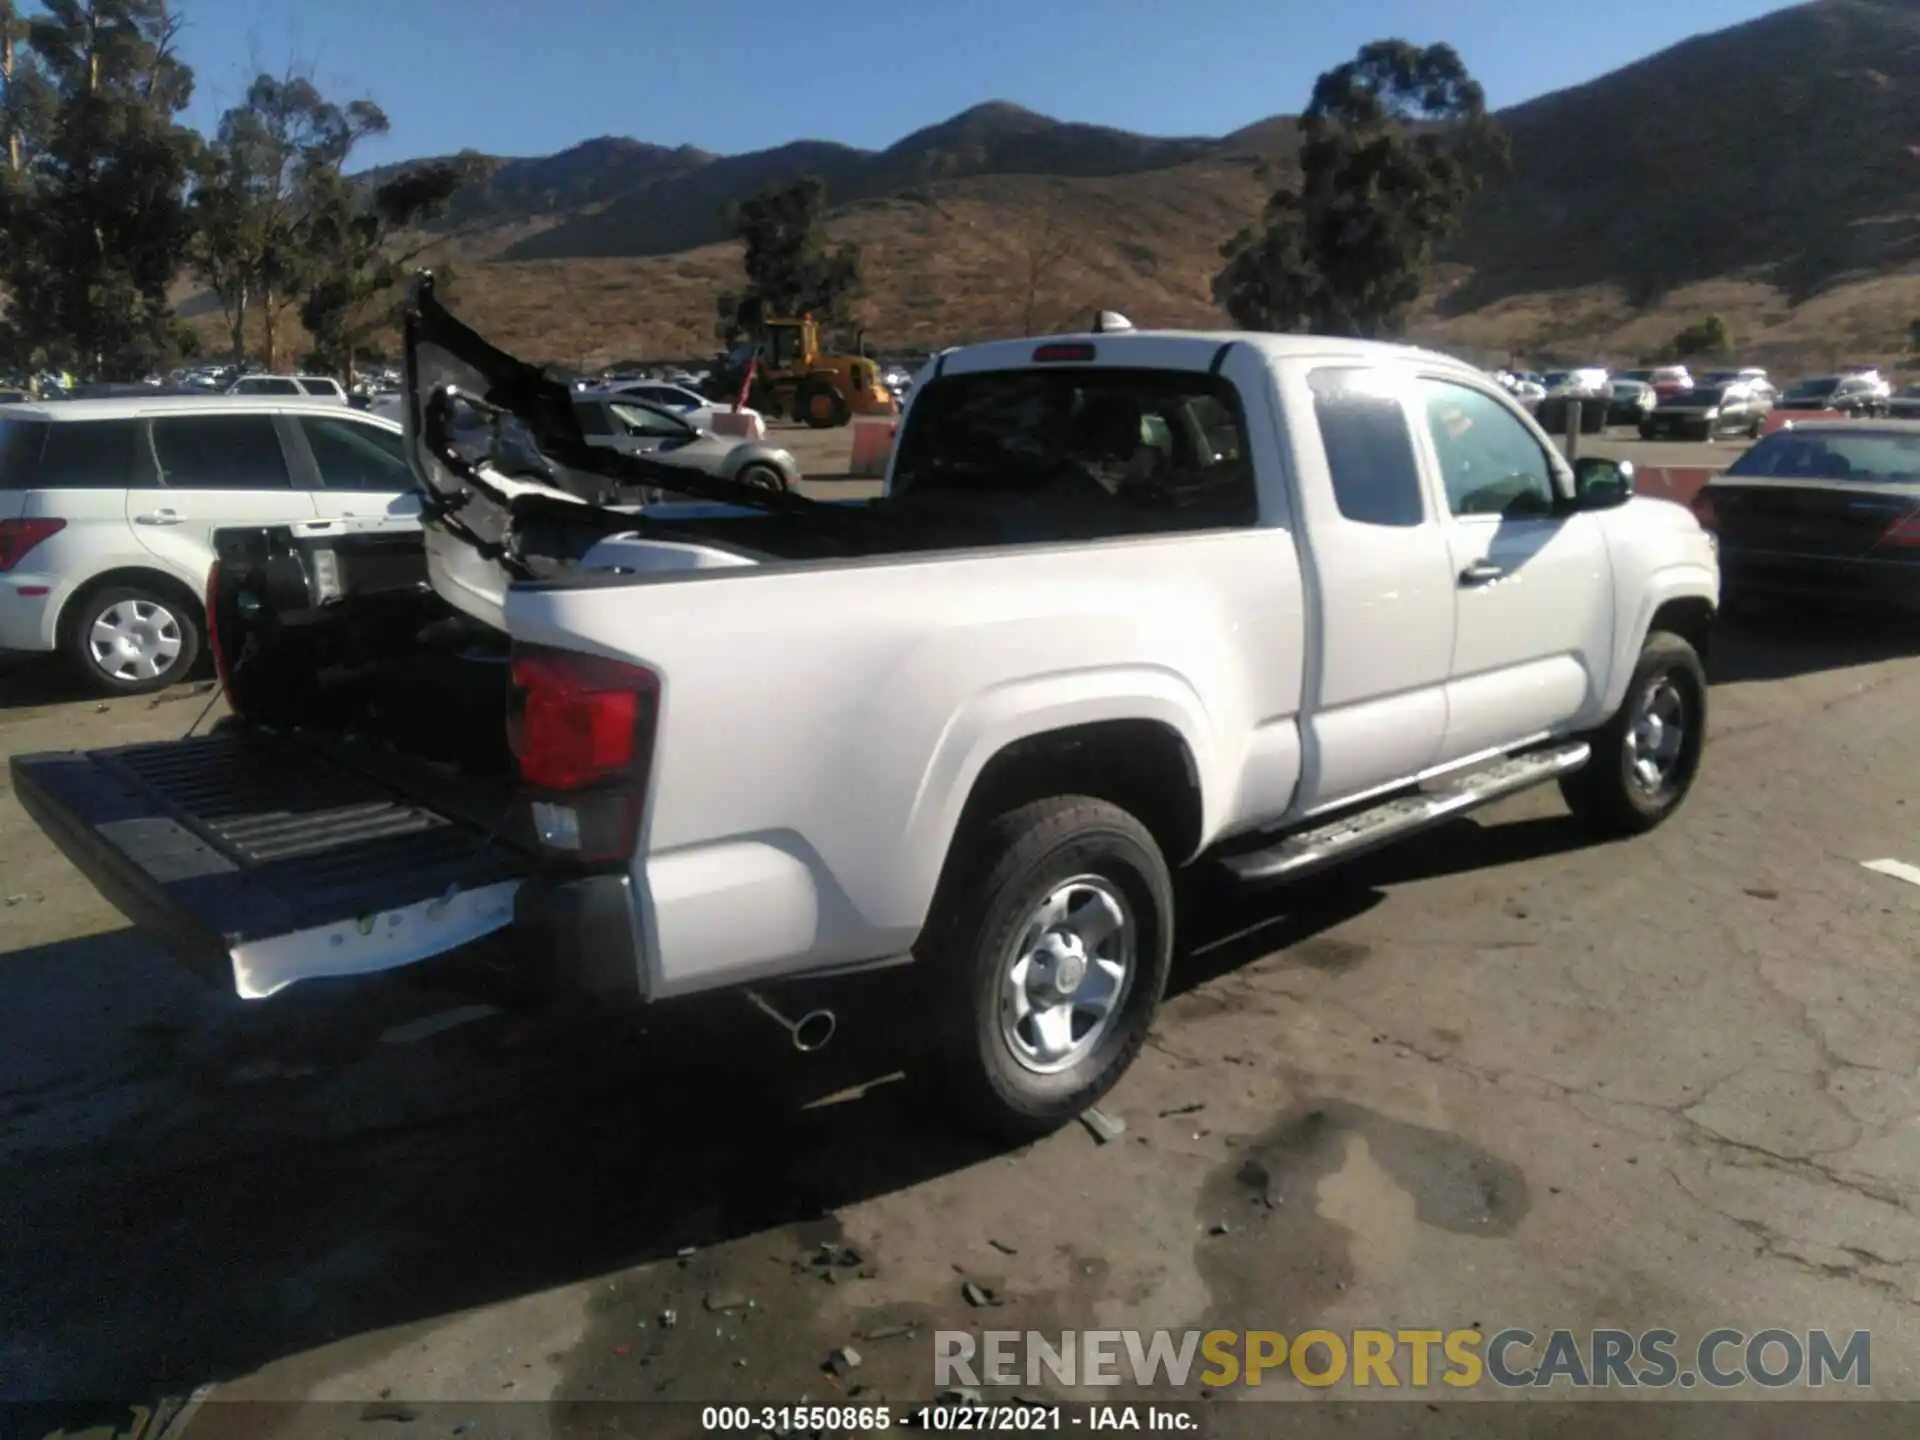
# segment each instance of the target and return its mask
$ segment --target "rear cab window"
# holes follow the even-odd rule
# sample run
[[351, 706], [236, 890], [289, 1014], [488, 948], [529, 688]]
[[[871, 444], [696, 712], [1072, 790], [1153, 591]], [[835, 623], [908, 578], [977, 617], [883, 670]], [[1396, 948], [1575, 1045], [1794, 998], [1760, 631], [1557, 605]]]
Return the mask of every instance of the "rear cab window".
[[1222, 377], [1192, 371], [1078, 367], [1017, 369], [949, 375], [932, 380], [918, 393], [902, 434], [889, 488], [890, 499], [902, 504], [936, 503], [1031, 515], [1040, 529], [1061, 528], [1094, 537], [1253, 526], [1259, 517], [1243, 409], [1234, 387]]
[[1337, 508], [1344, 519], [1363, 524], [1396, 527], [1416, 527], [1426, 520], [1421, 478], [1399, 384], [1377, 369], [1362, 367], [1325, 367], [1310, 372], [1308, 379]]

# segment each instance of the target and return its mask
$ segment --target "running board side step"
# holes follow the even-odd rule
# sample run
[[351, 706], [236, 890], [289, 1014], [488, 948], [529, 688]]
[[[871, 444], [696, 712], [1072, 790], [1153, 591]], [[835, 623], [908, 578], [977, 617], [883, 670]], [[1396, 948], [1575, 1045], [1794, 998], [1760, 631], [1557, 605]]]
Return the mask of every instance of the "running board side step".
[[1590, 759], [1590, 746], [1584, 742], [1570, 742], [1500, 760], [1490, 765], [1440, 780], [1418, 793], [1402, 795], [1330, 823], [1290, 835], [1269, 847], [1226, 855], [1220, 861], [1241, 882], [1265, 882], [1299, 877], [1436, 825], [1503, 798], [1577, 770]]

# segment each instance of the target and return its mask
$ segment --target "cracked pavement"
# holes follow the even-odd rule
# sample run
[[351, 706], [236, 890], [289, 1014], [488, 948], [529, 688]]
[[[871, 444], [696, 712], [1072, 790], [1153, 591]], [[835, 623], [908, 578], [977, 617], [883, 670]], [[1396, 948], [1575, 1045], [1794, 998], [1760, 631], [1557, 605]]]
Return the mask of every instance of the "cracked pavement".
[[[1861, 867], [1880, 856], [1920, 861], [1920, 669], [1904, 636], [1844, 619], [1809, 617], [1721, 637], [1706, 773], [1683, 813], [1650, 838], [1585, 845], [1551, 792], [1531, 794], [1294, 892], [1237, 897], [1204, 877], [1187, 883], [1177, 984], [1152, 1043], [1107, 1106], [1129, 1129], [1105, 1147], [1077, 1127], [1010, 1155], [948, 1139], [874, 1075], [856, 1049], [795, 1058], [742, 1006], [697, 1008], [588, 1038], [497, 1015], [401, 1045], [379, 1035], [460, 1001], [431, 987], [342, 987], [246, 1011], [178, 974], [73, 875], [10, 801], [0, 800], [5, 895], [0, 1074], [0, 1399], [178, 1395], [212, 1381], [223, 1399], [461, 1404], [519, 1398], [515, 1434], [591, 1434], [577, 1402], [609, 1397], [824, 1401], [846, 1389], [819, 1368], [834, 1347], [858, 1344], [867, 1399], [931, 1396], [930, 1327], [986, 1328], [961, 1284], [993, 1291], [992, 1328], [1600, 1327], [1871, 1330], [1874, 1397], [1920, 1399], [1920, 889]], [[177, 734], [196, 705], [37, 701], [0, 712], [0, 745], [11, 751]], [[323, 1434], [309, 1411], [252, 1411], [244, 1434]], [[755, 1302], [720, 1319], [702, 1307], [720, 1289]], [[187, 1433], [234, 1434], [210, 1404]]]

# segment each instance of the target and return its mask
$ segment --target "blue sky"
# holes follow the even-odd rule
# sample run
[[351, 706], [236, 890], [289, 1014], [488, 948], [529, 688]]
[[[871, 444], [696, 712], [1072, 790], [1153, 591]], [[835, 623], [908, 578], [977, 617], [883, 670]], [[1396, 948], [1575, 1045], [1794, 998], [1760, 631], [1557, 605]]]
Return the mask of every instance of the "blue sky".
[[1021, 0], [872, 0], [814, 5], [748, 0], [346, 0], [176, 0], [189, 26], [182, 45], [199, 81], [189, 121], [207, 127], [241, 95], [252, 73], [299, 65], [335, 98], [374, 98], [392, 119], [392, 135], [355, 158], [361, 165], [462, 149], [517, 155], [546, 154], [595, 135], [616, 134], [731, 153], [812, 137], [876, 148], [986, 99], [1005, 99], [1062, 118], [1164, 135], [1218, 134], [1304, 104], [1315, 76], [1375, 37], [1454, 43], [1496, 107], [1584, 81], [1680, 40], [1779, 8], [1756, 0], [1612, 0], [1600, 7], [1535, 0]]

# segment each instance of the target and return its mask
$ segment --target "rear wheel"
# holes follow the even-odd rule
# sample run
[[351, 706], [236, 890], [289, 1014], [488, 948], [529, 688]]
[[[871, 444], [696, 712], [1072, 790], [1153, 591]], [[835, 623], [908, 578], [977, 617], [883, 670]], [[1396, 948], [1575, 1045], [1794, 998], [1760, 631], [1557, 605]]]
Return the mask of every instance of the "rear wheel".
[[187, 678], [197, 660], [201, 645], [201, 617], [176, 597], [138, 586], [110, 586], [83, 597], [74, 604], [67, 625], [67, 656], [91, 689], [103, 694], [139, 694], [158, 690]]
[[1696, 778], [1703, 751], [1707, 697], [1706, 676], [1697, 652], [1684, 638], [1658, 630], [1648, 636], [1621, 707], [1608, 723], [1587, 737], [1594, 753], [1585, 767], [1560, 781], [1562, 793], [1573, 813], [1603, 835], [1641, 834], [1658, 826], [1681, 805]]
[[922, 958], [933, 993], [924, 1012], [936, 1027], [938, 1059], [929, 1075], [967, 1125], [1004, 1139], [1024, 1139], [1056, 1129], [1096, 1103], [1125, 1072], [1143, 1045], [1165, 987], [1172, 954], [1173, 900], [1169, 868], [1151, 835], [1132, 815], [1105, 801], [1081, 795], [1038, 800], [1001, 815], [958, 840], [927, 931]]

